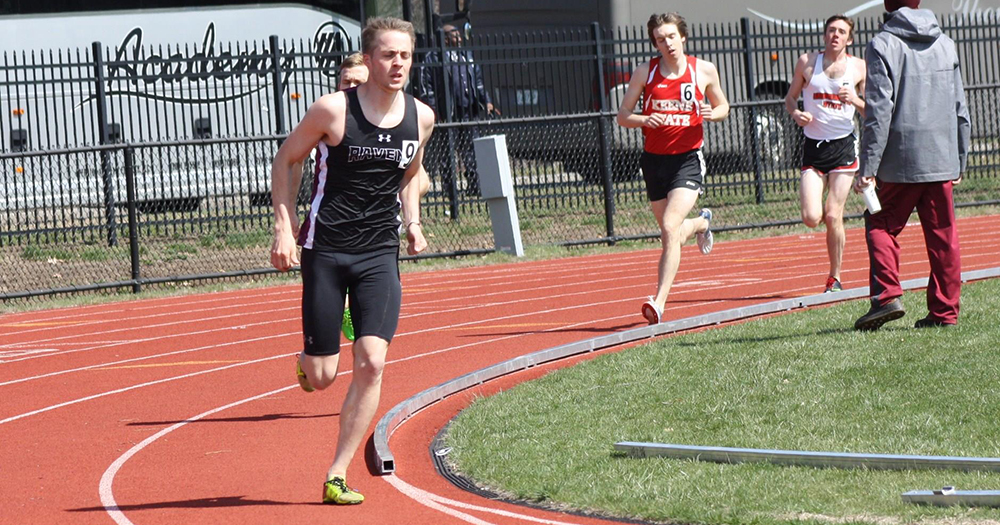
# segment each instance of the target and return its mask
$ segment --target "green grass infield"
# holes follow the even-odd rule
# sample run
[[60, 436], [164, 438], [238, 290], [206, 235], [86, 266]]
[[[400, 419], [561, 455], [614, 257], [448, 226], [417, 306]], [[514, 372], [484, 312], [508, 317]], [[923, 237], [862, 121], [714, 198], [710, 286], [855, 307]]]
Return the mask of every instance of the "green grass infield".
[[445, 437], [453, 468], [482, 486], [507, 497], [552, 507], [659, 522], [712, 524], [857, 523], [997, 524], [1000, 509], [923, 507], [902, 502], [901, 493], [951, 485], [960, 490], [1000, 490], [1000, 474], [950, 471], [900, 471], [846, 470], [752, 464], [727, 465], [661, 458], [634, 459], [614, 453], [613, 444], [619, 440], [713, 446], [865, 453], [1000, 457], [1000, 279], [965, 285], [959, 326], [948, 329], [914, 329], [912, 323], [926, 314], [925, 292], [907, 293], [903, 300], [908, 315], [873, 333], [854, 332], [853, 321], [867, 310], [867, 301], [857, 301], [668, 338], [587, 361], [473, 403], [452, 422]]

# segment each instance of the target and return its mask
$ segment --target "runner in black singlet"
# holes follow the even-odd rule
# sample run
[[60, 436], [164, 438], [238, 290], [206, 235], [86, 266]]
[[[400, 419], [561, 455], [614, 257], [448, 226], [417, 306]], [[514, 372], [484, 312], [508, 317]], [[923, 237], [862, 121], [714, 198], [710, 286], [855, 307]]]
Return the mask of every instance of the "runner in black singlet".
[[[339, 330], [346, 290], [350, 289], [352, 315], [357, 338], [353, 345], [353, 373], [341, 413], [337, 450], [324, 487], [323, 503], [357, 504], [365, 498], [345, 484], [346, 471], [373, 418], [378, 404], [385, 356], [398, 322], [401, 292], [397, 260], [402, 210], [409, 253], [416, 254], [427, 246], [421, 229], [419, 206], [420, 192], [418, 172], [422, 163], [423, 149], [434, 127], [433, 110], [401, 91], [409, 75], [415, 38], [412, 25], [399, 19], [372, 18], [362, 33], [363, 58], [370, 74], [368, 82], [353, 90], [326, 95], [315, 102], [276, 154], [272, 168], [272, 197], [275, 210], [275, 237], [271, 254], [272, 265], [283, 272], [298, 263], [293, 232], [297, 231], [302, 250], [304, 350], [296, 363], [299, 382], [304, 390], [325, 389], [334, 382], [339, 366]], [[304, 159], [312, 148], [317, 148], [317, 161], [309, 212], [302, 228], [297, 228], [294, 207], [301, 175], [292, 168]]]

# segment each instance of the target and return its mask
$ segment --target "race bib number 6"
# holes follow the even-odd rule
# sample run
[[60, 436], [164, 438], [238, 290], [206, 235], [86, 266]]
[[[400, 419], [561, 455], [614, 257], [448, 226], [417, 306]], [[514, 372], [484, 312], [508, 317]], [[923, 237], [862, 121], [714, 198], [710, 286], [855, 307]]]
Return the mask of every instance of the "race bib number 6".
[[694, 83], [683, 83], [680, 85], [681, 97], [681, 101], [687, 103], [691, 103], [695, 102], [696, 98], [696, 91]]

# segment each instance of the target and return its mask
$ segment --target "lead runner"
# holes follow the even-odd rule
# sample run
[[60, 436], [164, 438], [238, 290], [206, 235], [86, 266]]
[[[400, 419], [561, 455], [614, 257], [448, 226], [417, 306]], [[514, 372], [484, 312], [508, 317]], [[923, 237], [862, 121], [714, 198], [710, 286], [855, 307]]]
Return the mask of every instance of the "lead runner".
[[324, 484], [323, 504], [360, 504], [365, 498], [346, 484], [347, 469], [365, 435], [377, 409], [386, 354], [397, 327], [401, 302], [401, 287], [398, 266], [400, 211], [402, 205], [409, 254], [415, 254], [427, 247], [420, 224], [418, 175], [425, 146], [434, 128], [433, 110], [402, 91], [409, 77], [415, 38], [411, 23], [391, 18], [372, 18], [361, 33], [364, 62], [370, 73], [369, 80], [356, 89], [325, 95], [316, 101], [279, 149], [272, 164], [272, 198], [275, 216], [271, 263], [282, 272], [297, 264], [295, 199], [300, 181], [291, 168], [316, 148], [317, 170], [309, 214], [299, 233], [303, 286], [302, 309], [304, 350], [297, 360], [297, 377], [302, 388], [308, 392], [329, 387], [338, 375], [340, 331], [346, 293], [348, 288], [356, 339], [353, 345], [353, 375], [340, 415], [340, 426], [335, 455]]

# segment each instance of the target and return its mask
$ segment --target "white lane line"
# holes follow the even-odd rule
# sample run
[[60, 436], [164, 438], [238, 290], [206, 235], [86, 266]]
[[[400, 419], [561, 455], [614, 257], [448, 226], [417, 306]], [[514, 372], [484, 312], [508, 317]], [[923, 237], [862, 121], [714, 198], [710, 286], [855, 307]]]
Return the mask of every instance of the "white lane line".
[[109, 516], [119, 525], [134, 525], [118, 507], [113, 494], [113, 482], [117, 473], [130, 458], [160, 438], [191, 422], [197, 421], [211, 415], [245, 403], [273, 395], [297, 387], [297, 385], [292, 385], [216, 408], [200, 414], [161, 430], [134, 446], [112, 463], [100, 478], [99, 491], [101, 502]]
[[[492, 322], [561, 311], [567, 309], [609, 305], [621, 302], [634, 301], [636, 296], [622, 299], [596, 303], [491, 318], [429, 328], [398, 334], [396, 338], [436, 331], [466, 327], [482, 323]], [[404, 315], [400, 319], [432, 315], [451, 313], [473, 309], [502, 306], [522, 303], [528, 300], [549, 300], [578, 295], [588, 295], [608, 291], [617, 291], [642, 285], [624, 286], [601, 289], [588, 288], [588, 290], [531, 299], [518, 299], [471, 306]], [[87, 366], [74, 369], [58, 371], [36, 376], [18, 379], [0, 383], [0, 387], [21, 382], [102, 367], [196, 351], [213, 346], [178, 351]], [[133, 344], [208, 333], [229, 330], [234, 327], [223, 327], [199, 332], [173, 334], [147, 339], [74, 350], [66, 350], [59, 354], [64, 354], [114, 346], [121, 344]], [[275, 323], [299, 321], [297, 317], [252, 324], [244, 326], [257, 326]], [[775, 293], [791, 293], [813, 289], [813, 287], [801, 287], [781, 291]], [[702, 287], [689, 293], [699, 292], [727, 287], [726, 286]], [[758, 284], [787, 280], [788, 277], [780, 277], [763, 281]], [[39, 357], [39, 356], [11, 359], [5, 362], [14, 362]], [[686, 292], [681, 291], [674, 295], [675, 299]], [[698, 303], [699, 304], [713, 304], [718, 301]], [[50, 353], [45, 356], [59, 355]], [[601, 283], [609, 279], [600, 279]], [[668, 311], [676, 307], [667, 307]], [[281, 335], [292, 335], [296, 332]], [[754, 299], [753, 295], [746, 299]], [[683, 305], [688, 307], [697, 305]]]
[[[113, 484], [115, 476], [129, 459], [162, 437], [180, 428], [189, 423], [236, 406], [270, 396], [297, 387], [297, 384], [254, 396], [205, 412], [161, 430], [133, 447], [111, 464], [102, 476], [99, 489], [102, 504], [112, 519], [120, 525], [134, 525], [118, 507], [113, 495]], [[574, 525], [569, 523], [542, 519], [501, 510], [471, 505], [427, 493], [435, 500], [414, 498], [434, 509], [476, 525], [493, 525], [488, 522], [456, 510], [443, 507], [440, 503], [445, 503], [463, 508], [488, 512], [533, 522], [554, 525]], [[286, 354], [262, 359], [147, 383], [85, 398], [43, 409], [45, 411], [70, 404], [143, 387], [198, 375], [289, 356], [294, 354]], [[411, 360], [418, 357], [425, 357], [453, 350], [521, 336], [527, 334], [517, 334], [430, 352], [419, 355], [388, 361], [387, 365]], [[574, 323], [558, 329], [562, 329], [591, 323], [587, 321], [582, 323]], [[350, 374], [351, 370], [337, 373], [338, 377]], [[0, 425], [14, 419], [9, 418], [5, 420], [0, 420]], [[18, 419], [41, 411], [15, 417]], [[399, 480], [402, 486], [410, 486], [404, 482]]]
[[[244, 297], [220, 296], [220, 292], [208, 292], [200, 294], [174, 297], [179, 301], [166, 303], [158, 299], [149, 299], [127, 300], [102, 304], [32, 311], [0, 315], [0, 319], [9, 319], [18, 322], [43, 322], [55, 320], [76, 319], [111, 315], [117, 317], [125, 309], [130, 315], [147, 310], [161, 311], [169, 306], [171, 308], [229, 302], [245, 298]], [[259, 299], [265, 297], [286, 295], [290, 292], [286, 290], [282, 290], [277, 287], [261, 288], [259, 293], [246, 299]], [[106, 321], [106, 319], [92, 319], [98, 322]], [[23, 332], [16, 332], [11, 335], [19, 334]]]
[[[183, 325], [189, 325], [195, 322], [217, 321], [235, 318], [244, 319], [249, 315], [267, 315], [276, 312], [298, 310], [298, 306], [259, 312], [241, 312], [213, 317], [204, 317], [194, 320], [188, 319], [164, 323], [133, 327], [128, 327], [83, 334], [74, 334], [37, 340], [33, 343], [49, 343], [85, 337], [92, 337], [125, 332], [147, 332], [152, 329]], [[222, 327], [191, 333], [208, 333], [214, 331], [236, 329], [243, 326], [256, 326], [268, 323], [262, 322], [260, 323], [247, 323], [239, 325]], [[9, 345], [0, 345], [0, 348], [5, 348]], [[22, 342], [16, 344], [26, 344]]]
[[[6, 418], [0, 420], [0, 425], [47, 412], [60, 408], [141, 388], [165, 383], [238, 367], [296, 355], [298, 352], [277, 354], [276, 355], [177, 376], [165, 378], [71, 400]], [[387, 361], [385, 365], [394, 364], [462, 349], [496, 342], [508, 339], [530, 335], [530, 333], [520, 333], [507, 335], [426, 352], [393, 360]], [[552, 329], [556, 330], [596, 322], [592, 320]], [[293, 333], [259, 338], [253, 341], [300, 334]], [[219, 346], [228, 346], [237, 345], [242, 342], [229, 342], [220, 344]], [[352, 372], [348, 370], [338, 374], [338, 376]], [[93, 365], [89, 368], [107, 365]], [[129, 361], [141, 360], [140, 359], [127, 360]], [[432, 331], [433, 329], [423, 330]]]
[[0, 383], [0, 387], [64, 374], [117, 366], [119, 365], [152, 359], [173, 356], [193, 352], [240, 345], [247, 343], [252, 343], [272, 339], [299, 335], [299, 332], [291, 332], [289, 333], [275, 334], [249, 339], [228, 342], [163, 353], [151, 356], [147, 356], [91, 365], [67, 370], [57, 371], [25, 378], [21, 378]]
[[[553, 266], [553, 270], [546, 272], [528, 271], [535, 278], [518, 280], [519, 284], [538, 282], [551, 283], [552, 277], [537, 277], [542, 273], [566, 274], [570, 277], [575, 277], [597, 275], [607, 275], [610, 268], [618, 268], [637, 267], [644, 268], [648, 266], [648, 261], [632, 258], [624, 262], [616, 262], [610, 265], [606, 262], [596, 261], [589, 262], [585, 265], [576, 266], [571, 264], [565, 264]], [[474, 286], [463, 287], [460, 289], [482, 289], [482, 279], [469, 278], [450, 281], [446, 279], [434, 281], [433, 286], [438, 286], [462, 282], [473, 282]], [[189, 313], [195, 313], [203, 311], [216, 311], [220, 308], [205, 308], [207, 309], [160, 313], [141, 316], [131, 317], [131, 319], [144, 319]], [[219, 302], [214, 298], [210, 300], [182, 302], [170, 306], [179, 306]], [[260, 305], [262, 301], [256, 300], [252, 303], [236, 304], [228, 304], [223, 308], [232, 308], [250, 305]], [[432, 291], [426, 292], [415, 290], [407, 295], [411, 297], [437, 293]], [[285, 302], [296, 302], [300, 300], [296, 297], [286, 300], [268, 302], [266, 305], [272, 305]], [[118, 322], [118, 319], [111, 320], [102, 319], [89, 322], [85, 324], [97, 324], [111, 322]], [[504, 273], [515, 273], [523, 275], [526, 270], [514, 268]], [[264, 293], [259, 296], [282, 296], [288, 293], [283, 291], [279, 293]], [[595, 270], [591, 273], [581, 274], [579, 269]], [[550, 285], [542, 288], [525, 288], [522, 290], [534, 290], [554, 287]], [[51, 319], [69, 318], [74, 316], [51, 317]], [[145, 307], [141, 308], [135, 308], [131, 311], [143, 309], [151, 309], [155, 307]], [[49, 339], [42, 341], [49, 341], [75, 336], [64, 336], [63, 338]], [[7, 335], [16, 335], [25, 332], [12, 333]], [[509, 290], [498, 293], [510, 293]], [[653, 254], [643, 254], [652, 257]], [[800, 256], [806, 252], [799, 252]], [[419, 289], [421, 286], [412, 286]], [[575, 284], [588, 284], [576, 282]], [[118, 329], [121, 331], [130, 329]], [[32, 332], [40, 330], [29, 330]]]
[[[166, 311], [162, 308], [155, 313], [140, 315], [128, 316], [129, 321], [137, 321], [172, 316], [196, 314], [206, 312], [218, 312], [222, 310], [230, 310], [236, 308], [241, 308], [273, 305], [274, 302], [264, 303], [258, 300], [253, 302], [239, 303], [229, 303], [208, 308], [178, 310], [174, 311]], [[103, 324], [116, 324], [121, 322], [121, 314], [119, 313], [113, 318], [80, 321], [70, 326], [60, 327], [70, 329]], [[37, 332], [51, 332], [54, 327], [44, 327], [7, 333], [6, 336], [17, 336]], [[251, 315], [256, 313], [267, 314], [267, 311], [256, 312], [252, 310], [243, 310], [237, 315]], [[126, 312], [131, 315], [136, 312]], [[197, 318], [198, 322], [203, 318]]]
[[400, 492], [417, 502], [431, 507], [431, 503], [450, 505], [462, 509], [487, 513], [520, 520], [548, 525], [577, 525], [571, 522], [557, 521], [504, 510], [476, 505], [454, 500], [432, 493], [409, 484], [394, 474], [390, 474], [381, 477], [388, 483]]
[[[563, 284], [538, 287], [523, 288], [516, 290], [504, 290], [481, 295], [486, 296], [502, 295], [514, 293], [525, 293], [554, 288], [565, 288]], [[421, 307], [428, 304], [437, 304], [457, 300], [463, 300], [463, 298], [451, 298], [449, 299], [428, 301], [423, 303], [419, 302], [406, 304], [403, 308], [414, 307]], [[65, 336], [34, 341], [35, 343], [59, 341], [83, 336], [84, 334], [76, 334], [76, 335]], [[97, 335], [103, 335], [125, 331], [136, 330], [138, 328], [123, 328], [121, 329], [111, 330], [89, 334], [85, 334], [86, 336], [91, 337]], [[244, 313], [220, 317], [201, 319], [198, 321], [227, 319], [233, 317], [240, 317], [248, 314]], [[181, 321], [183, 322], [165, 323], [141, 328], [144, 330], [154, 327], [170, 326], [178, 324], [185, 324], [190, 321]], [[601, 282], [606, 282], [615, 279], [597, 279], [581, 283], [578, 282], [574, 285], [582, 285], [595, 284]], [[493, 306], [503, 304], [509, 304], [523, 301], [517, 300], [515, 301], [508, 301], [505, 303], [495, 303], [487, 306]], [[529, 282], [535, 282], [539, 281], [546, 282], [550, 282], [550, 279], [533, 279]], [[68, 350], [59, 354], [47, 354], [50, 355], [60, 355], [63, 353], [70, 353], [82, 350]], [[287, 308], [283, 308], [277, 311], [284, 311], [296, 309], [298, 307], [291, 307]], [[451, 310], [456, 311], [472, 308], [467, 306]], [[645, 276], [633, 276], [629, 279], [639, 279]], [[675, 285], [679, 288], [684, 288], [683, 280], [682, 283]], [[421, 295], [419, 292], [409, 294], [409, 296], [416, 296]], [[606, 275], [606, 265], [603, 271], [598, 275]], [[749, 269], [739, 273], [743, 274], [750, 273]], [[273, 307], [273, 303], [267, 303], [272, 306], [271, 312], [276, 311]], [[177, 313], [171, 314], [159, 314], [156, 316], [165, 315], [176, 315]], [[15, 362], [19, 360], [0, 361], [1, 362]], [[749, 268], [754, 265], [743, 265], [744, 267]], [[422, 315], [428, 315], [434, 312], [426, 312]], [[45, 356], [35, 356], [27, 359], [43, 357]], [[1, 348], [11, 345], [0, 345]], [[401, 318], [410, 317], [406, 315]], [[18, 345], [24, 343], [14, 343]], [[482, 305], [478, 305], [474, 307], [479, 307]], [[284, 295], [282, 294], [273, 294], [276, 295]], [[588, 276], [594, 274], [587, 274]], [[518, 282], [524, 282], [523, 280]]]
[[184, 379], [229, 369], [292, 356], [297, 353], [289, 353], [258, 359], [191, 373], [138, 384], [114, 390], [104, 392], [60, 403], [0, 420], [1, 425], [64, 407], [129, 391]]
[[[298, 386], [292, 385], [240, 400], [202, 413], [163, 429], [134, 446], [111, 464], [102, 476], [99, 487], [101, 502], [111, 518], [119, 525], [134, 525], [119, 508], [113, 494], [113, 483], [116, 475], [128, 460], [159, 439], [189, 423], [240, 405], [280, 393]], [[399, 484], [391, 483], [398, 490], [419, 502], [433, 509], [475, 525], [492, 525], [491, 523], [453, 509], [446, 508], [443, 504], [471, 510], [476, 510], [548, 525], [575, 525], [570, 523], [554, 521], [497, 509], [492, 509], [452, 500], [415, 488], [398, 478]], [[472, 346], [480, 343], [471, 343], [457, 347], [430, 352], [420, 355], [390, 361], [385, 364], [395, 364], [415, 358], [433, 355], [449, 350]], [[482, 342], [492, 342], [519, 336], [513, 335]], [[561, 329], [589, 323], [585, 322], [567, 325]], [[338, 377], [350, 374], [350, 370], [337, 373]], [[228, 365], [205, 373], [233, 367]], [[190, 377], [199, 373], [179, 377]], [[164, 382], [158, 381], [146, 385]], [[263, 361], [271, 358], [256, 361]]]

